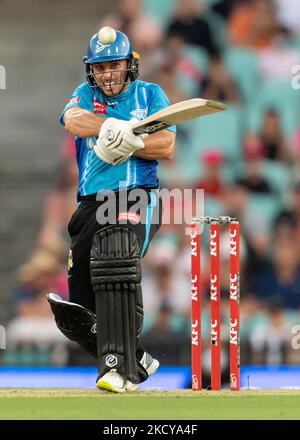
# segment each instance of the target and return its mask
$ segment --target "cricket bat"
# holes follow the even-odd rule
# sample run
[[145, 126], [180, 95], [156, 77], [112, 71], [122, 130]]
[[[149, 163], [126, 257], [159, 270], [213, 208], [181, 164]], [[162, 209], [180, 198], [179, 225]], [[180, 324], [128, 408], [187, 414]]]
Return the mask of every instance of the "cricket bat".
[[179, 102], [169, 106], [138, 122], [132, 126], [133, 132], [136, 134], [140, 134], [144, 133], [151, 134], [167, 128], [173, 125], [179, 124], [192, 119], [218, 112], [224, 111], [226, 108], [225, 104], [217, 101], [196, 98]]
[[[149, 135], [174, 125], [179, 124], [192, 119], [226, 110], [226, 105], [218, 101], [195, 98], [173, 104], [157, 112], [141, 121], [135, 123], [131, 128], [136, 135], [145, 133]], [[128, 158], [123, 157], [114, 161], [114, 165], [120, 164]]]

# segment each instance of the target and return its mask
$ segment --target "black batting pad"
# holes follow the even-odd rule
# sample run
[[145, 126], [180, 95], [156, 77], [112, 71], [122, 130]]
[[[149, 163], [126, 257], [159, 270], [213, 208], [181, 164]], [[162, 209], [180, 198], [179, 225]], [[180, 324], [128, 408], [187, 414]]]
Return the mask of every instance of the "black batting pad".
[[47, 299], [50, 305], [55, 318], [56, 324], [60, 331], [69, 339], [77, 343], [86, 351], [95, 358], [97, 358], [96, 317], [91, 311], [81, 306], [81, 305], [65, 301], [56, 294], [51, 293], [47, 295]]
[[134, 231], [125, 226], [111, 226], [96, 233], [94, 237], [91, 253], [91, 279], [96, 297], [96, 308], [97, 324], [101, 331], [97, 333], [99, 369], [100, 375], [112, 369], [116, 370], [130, 381], [138, 383], [139, 379], [136, 360], [137, 340], [142, 327], [143, 315], [143, 309], [140, 284], [141, 280], [140, 253], [140, 247], [138, 239]]

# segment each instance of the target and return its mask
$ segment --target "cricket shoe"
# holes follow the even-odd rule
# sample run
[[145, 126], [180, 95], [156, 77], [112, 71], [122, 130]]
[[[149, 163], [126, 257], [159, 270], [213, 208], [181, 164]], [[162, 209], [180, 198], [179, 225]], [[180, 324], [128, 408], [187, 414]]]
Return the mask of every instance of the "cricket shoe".
[[159, 361], [153, 358], [150, 354], [145, 351], [142, 357], [139, 361], [142, 366], [144, 367], [148, 374], [148, 376], [149, 376], [155, 373], [159, 367]]
[[[125, 378], [114, 369], [112, 369], [100, 378], [98, 379], [96, 384], [99, 389], [105, 390], [111, 392], [117, 393], [132, 392], [138, 390], [139, 384], [133, 383]], [[154, 374], [157, 370], [160, 364], [159, 364], [158, 360], [154, 359], [149, 353], [145, 352], [139, 362], [140, 362], [147, 372], [148, 376]]]
[[111, 392], [118, 393], [123, 393], [127, 391], [136, 391], [139, 385], [133, 383], [129, 381], [120, 374], [118, 373], [116, 369], [112, 369], [101, 377], [99, 379], [96, 384], [99, 389], [104, 390]]

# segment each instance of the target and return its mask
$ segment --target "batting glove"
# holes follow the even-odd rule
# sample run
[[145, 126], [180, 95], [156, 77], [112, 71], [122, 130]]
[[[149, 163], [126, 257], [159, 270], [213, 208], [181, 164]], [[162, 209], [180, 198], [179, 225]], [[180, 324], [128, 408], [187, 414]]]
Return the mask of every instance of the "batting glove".
[[99, 158], [100, 159], [105, 162], [111, 164], [116, 163], [114, 162], [118, 159], [120, 159], [120, 155], [115, 153], [104, 146], [102, 142], [101, 141], [100, 136], [94, 146], [94, 151]]
[[144, 140], [143, 142], [144, 135], [138, 135], [136, 136], [133, 132], [131, 127], [136, 121], [135, 119], [128, 121], [118, 120], [114, 118], [108, 118], [103, 124], [100, 131], [99, 136], [101, 138], [103, 145], [121, 157], [128, 156], [135, 152], [136, 150], [144, 148]]

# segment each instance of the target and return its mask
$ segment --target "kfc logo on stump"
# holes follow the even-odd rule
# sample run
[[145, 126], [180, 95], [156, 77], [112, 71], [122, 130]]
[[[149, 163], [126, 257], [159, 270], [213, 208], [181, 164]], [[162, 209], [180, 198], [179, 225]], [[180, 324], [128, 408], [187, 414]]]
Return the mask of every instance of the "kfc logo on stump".
[[192, 376], [192, 389], [194, 390], [198, 390], [199, 388], [199, 382], [197, 377], [194, 373]]

